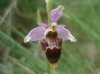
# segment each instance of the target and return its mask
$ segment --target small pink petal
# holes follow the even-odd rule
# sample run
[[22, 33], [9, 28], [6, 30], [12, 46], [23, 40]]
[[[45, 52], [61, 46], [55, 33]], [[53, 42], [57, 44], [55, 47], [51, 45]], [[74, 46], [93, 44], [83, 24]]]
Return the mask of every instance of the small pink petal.
[[34, 41], [41, 40], [39, 39], [43, 38], [45, 30], [45, 28], [43, 27], [38, 27], [33, 29], [32, 29], [24, 39], [24, 42]]
[[41, 27], [48, 28], [50, 26], [42, 22], [37, 22], [37, 24]]
[[67, 29], [63, 27], [56, 27], [58, 33], [58, 37], [60, 37], [64, 40], [70, 40], [72, 42], [76, 42], [77, 41]]
[[58, 6], [57, 8], [53, 9], [50, 13], [50, 19], [51, 23], [56, 22], [57, 22], [60, 17], [62, 16], [64, 7], [62, 6]]

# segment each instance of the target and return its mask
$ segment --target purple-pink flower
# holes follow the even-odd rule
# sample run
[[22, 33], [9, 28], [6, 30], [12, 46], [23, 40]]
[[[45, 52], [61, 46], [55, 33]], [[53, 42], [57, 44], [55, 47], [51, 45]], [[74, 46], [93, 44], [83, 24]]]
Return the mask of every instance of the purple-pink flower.
[[[50, 13], [50, 24], [46, 24], [42, 22], [38, 22], [37, 24], [41, 27], [37, 27], [31, 30], [28, 34], [24, 39], [24, 42], [35, 41], [40, 40], [40, 39], [45, 37], [45, 35], [44, 35], [46, 31], [47, 29], [48, 31], [48, 28], [53, 24], [51, 23], [56, 23], [57, 25], [57, 22], [61, 16], [62, 16], [64, 7], [62, 6], [58, 6], [57, 8], [53, 9]], [[58, 32], [58, 37], [60, 37], [64, 40], [62, 41], [69, 40], [72, 42], [76, 42], [77, 41], [72, 35], [65, 27], [65, 25], [61, 24], [60, 24], [56, 26], [57, 34]]]
[[65, 25], [61, 24], [57, 25], [57, 22], [62, 15], [63, 13], [64, 7], [62, 6], [58, 6], [57, 8], [53, 9], [50, 13], [50, 23], [48, 24], [46, 24], [42, 22], [38, 22], [36, 23], [40, 26], [39, 27], [33, 28], [24, 39], [24, 42], [34, 41], [38, 41], [39, 39], [40, 44], [42, 49], [46, 51], [45, 52], [47, 58], [50, 63], [56, 63], [59, 59], [61, 54], [61, 50], [62, 42], [68, 40], [72, 41], [70, 42], [75, 42], [77, 41], [72, 35], [65, 27]]

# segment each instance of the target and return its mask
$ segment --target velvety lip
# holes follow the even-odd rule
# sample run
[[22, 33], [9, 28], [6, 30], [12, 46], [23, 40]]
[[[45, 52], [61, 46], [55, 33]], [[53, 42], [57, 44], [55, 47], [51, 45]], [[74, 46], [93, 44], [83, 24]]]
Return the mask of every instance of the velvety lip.
[[56, 42], [57, 34], [57, 32], [50, 32], [52, 31], [48, 32], [48, 34], [46, 35], [47, 39], [48, 37], [51, 42]]
[[45, 53], [45, 54], [48, 60], [51, 64], [58, 62], [59, 59], [61, 54], [61, 49], [56, 47], [52, 48], [53, 49], [48, 48]]

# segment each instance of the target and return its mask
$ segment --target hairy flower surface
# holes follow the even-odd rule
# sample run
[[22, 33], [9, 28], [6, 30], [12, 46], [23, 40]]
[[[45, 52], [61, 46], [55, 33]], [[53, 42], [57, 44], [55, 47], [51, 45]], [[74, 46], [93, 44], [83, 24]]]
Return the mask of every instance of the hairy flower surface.
[[59, 59], [61, 54], [61, 50], [62, 42], [68, 40], [72, 41], [70, 42], [75, 42], [77, 41], [72, 35], [65, 27], [65, 25], [61, 24], [57, 25], [57, 22], [61, 16], [62, 16], [64, 7], [62, 6], [58, 6], [57, 8], [53, 9], [50, 13], [50, 23], [48, 24], [42, 23], [44, 22], [40, 22], [36, 23], [40, 26], [38, 27], [37, 27], [31, 30], [28, 34], [24, 39], [24, 42], [34, 41], [38, 41], [39, 40], [41, 48], [46, 51], [45, 52], [47, 58], [50, 63], [56, 63]]

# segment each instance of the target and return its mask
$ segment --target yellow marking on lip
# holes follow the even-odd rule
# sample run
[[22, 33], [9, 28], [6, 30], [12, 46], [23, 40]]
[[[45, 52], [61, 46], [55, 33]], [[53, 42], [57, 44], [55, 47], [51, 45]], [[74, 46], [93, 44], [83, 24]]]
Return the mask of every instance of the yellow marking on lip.
[[57, 68], [57, 64], [55, 62], [54, 64], [50, 64], [51, 68], [55, 70]]
[[46, 36], [50, 41], [51, 42], [56, 43], [57, 36], [57, 32], [52, 32], [50, 30]]
[[56, 28], [57, 24], [58, 23], [52, 23], [50, 27], [45, 31], [44, 35], [46, 38], [46, 36], [50, 31], [53, 32], [57, 32]]

